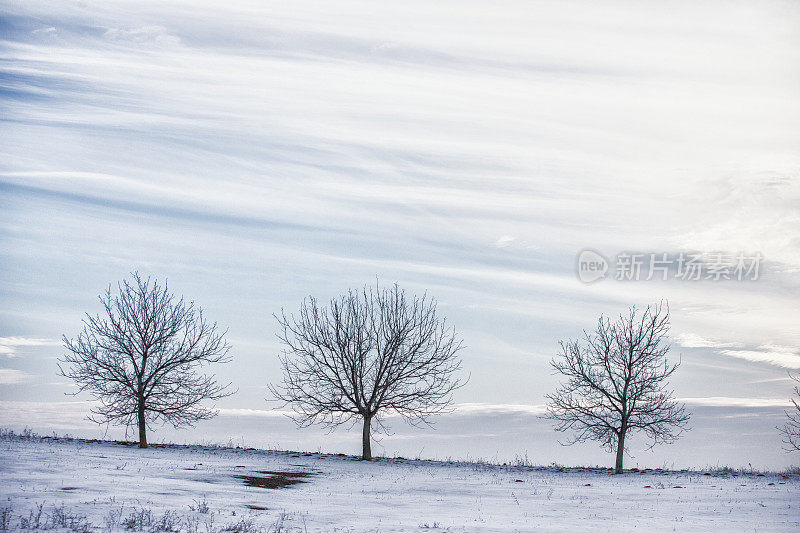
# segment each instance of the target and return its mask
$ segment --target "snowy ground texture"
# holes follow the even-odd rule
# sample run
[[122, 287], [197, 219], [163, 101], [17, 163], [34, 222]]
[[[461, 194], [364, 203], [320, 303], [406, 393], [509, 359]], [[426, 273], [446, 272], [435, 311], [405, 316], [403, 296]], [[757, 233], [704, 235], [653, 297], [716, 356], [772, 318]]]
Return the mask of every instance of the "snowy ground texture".
[[[614, 476], [602, 470], [522, 467], [391, 459], [365, 463], [350, 457], [194, 446], [139, 448], [111, 443], [70, 440], [5, 438], [0, 441], [0, 520], [10, 529], [56, 528], [82, 532], [118, 530], [256, 533], [270, 531], [629, 531], [800, 531], [800, 477], [796, 474], [741, 474], [647, 471]], [[280, 488], [268, 488], [284, 482], [294, 483]]]

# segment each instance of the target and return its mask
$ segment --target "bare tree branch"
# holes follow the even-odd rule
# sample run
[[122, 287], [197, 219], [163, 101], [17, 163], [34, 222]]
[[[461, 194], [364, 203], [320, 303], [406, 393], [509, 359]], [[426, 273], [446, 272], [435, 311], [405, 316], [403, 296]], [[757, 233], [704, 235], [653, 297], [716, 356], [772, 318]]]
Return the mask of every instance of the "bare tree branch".
[[[785, 412], [787, 420], [783, 426], [778, 427], [779, 431], [783, 434], [783, 442], [787, 451], [800, 451], [800, 405], [797, 398], [792, 398], [793, 409]], [[800, 386], [794, 386], [794, 394], [800, 399]], [[800, 375], [795, 376], [788, 374], [791, 379], [800, 383]]]
[[462, 365], [456, 354], [463, 347], [454, 330], [436, 316], [436, 303], [426, 295], [408, 297], [396, 284], [390, 288], [366, 287], [359, 291], [351, 290], [322, 308], [313, 296], [303, 302], [297, 315], [288, 316], [284, 313], [276, 317], [282, 328], [279, 338], [286, 348], [280, 358], [283, 371], [282, 383], [269, 387], [275, 397], [291, 406], [294, 420], [300, 425], [321, 424], [332, 427], [351, 421], [363, 420], [363, 459], [371, 459], [370, 437], [371, 423], [384, 430], [383, 415], [394, 411], [413, 424], [427, 424], [431, 416], [446, 410], [451, 401], [452, 392], [464, 383], [454, 376]]
[[203, 400], [216, 400], [232, 394], [230, 385], [220, 386], [211, 375], [202, 373], [201, 369], [210, 364], [228, 362], [229, 347], [224, 338], [224, 332], [218, 333], [216, 323], [208, 323], [201, 309], [171, 294], [166, 284], [162, 287], [157, 280], [144, 279], [135, 271], [131, 279], [118, 283], [116, 295], [109, 287], [99, 298], [104, 311], [94, 316], [87, 314], [83, 321], [84, 329], [75, 339], [62, 338], [67, 352], [59, 361], [60, 374], [77, 382], [79, 392], [86, 391], [101, 403], [89, 416], [91, 421], [139, 427], [140, 447], [147, 447], [146, 426], [160, 420], [179, 428], [216, 416], [217, 412], [202, 405]]
[[573, 436], [569, 444], [591, 440], [597, 441], [610, 450], [617, 450], [616, 472], [621, 472], [625, 438], [628, 430], [641, 431], [652, 440], [651, 446], [675, 441], [685, 429], [689, 418], [684, 406], [674, 401], [673, 392], [666, 389], [667, 381], [680, 364], [669, 365], [666, 358], [669, 348], [666, 339], [669, 329], [669, 310], [666, 304], [647, 307], [641, 314], [632, 306], [628, 314], [613, 322], [601, 315], [594, 333], [584, 332], [583, 343], [577, 340], [561, 342], [561, 357], [550, 362], [554, 370], [567, 379], [553, 394], [548, 395], [548, 408], [546, 417], [556, 421], [556, 431], [573, 431]]

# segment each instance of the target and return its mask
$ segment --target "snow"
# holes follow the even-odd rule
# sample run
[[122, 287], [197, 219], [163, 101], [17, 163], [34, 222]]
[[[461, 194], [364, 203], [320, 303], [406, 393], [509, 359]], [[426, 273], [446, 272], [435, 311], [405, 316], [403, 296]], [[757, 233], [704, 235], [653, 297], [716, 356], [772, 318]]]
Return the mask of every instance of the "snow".
[[[133, 510], [148, 509], [157, 517], [169, 510], [179, 513], [185, 530], [193, 522], [197, 531], [218, 530], [241, 521], [263, 530], [328, 531], [584, 531], [588, 530], [705, 531], [800, 531], [800, 476], [793, 474], [726, 474], [697, 471], [665, 472], [661, 471], [631, 472], [617, 477], [601, 470], [494, 466], [481, 464], [384, 459], [368, 463], [341, 456], [195, 446], [139, 448], [111, 443], [68, 440], [7, 438], [0, 441], [0, 505], [12, 509], [11, 527], [19, 527], [19, 515], [27, 516], [36, 505], [45, 502], [45, 513], [55, 505], [85, 516], [99, 532], [122, 527], [106, 520], [110, 516], [127, 517]], [[311, 472], [301, 483], [276, 489], [247, 486], [238, 476], [265, 476], [258, 471]], [[191, 510], [205, 500], [210, 512]]]

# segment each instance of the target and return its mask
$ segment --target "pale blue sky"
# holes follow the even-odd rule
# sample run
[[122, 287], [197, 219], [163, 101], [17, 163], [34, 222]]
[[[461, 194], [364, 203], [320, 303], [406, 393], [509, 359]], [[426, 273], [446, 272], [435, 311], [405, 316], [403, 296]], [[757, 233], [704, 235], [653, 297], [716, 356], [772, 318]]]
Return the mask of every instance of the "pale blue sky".
[[[242, 437], [250, 443], [357, 452], [359, 435], [296, 429], [267, 410], [265, 384], [278, 379], [275, 311], [293, 309], [309, 294], [325, 299], [376, 278], [432, 294], [465, 341], [464, 366], [472, 380], [456, 394], [457, 413], [441, 418], [437, 430], [417, 431], [393, 423], [395, 435], [382, 440], [383, 452], [408, 455], [509, 457], [526, 452], [540, 463], [609, 461], [593, 444], [561, 448], [548, 424], [535, 417], [557, 381], [547, 365], [561, 339], [577, 336], [600, 315], [667, 298], [673, 311], [673, 357], [683, 361], [672, 385], [695, 414], [694, 430], [681, 443], [649, 452], [632, 450], [643, 463], [786, 465], [797, 459], [781, 452], [776, 426], [792, 392], [787, 370], [800, 370], [800, 100], [800, 8], [796, 2], [729, 3], [725, 2], [415, 2], [384, 6], [371, 2], [23, 2], [0, 0], [0, 405], [0, 424], [96, 435], [99, 430], [81, 420], [86, 404], [61, 404], [71, 387], [55, 374], [60, 335], [77, 333], [82, 312], [97, 311], [96, 294], [134, 269], [160, 277], [228, 329], [235, 362], [218, 373], [241, 390], [221, 404], [223, 416], [191, 432], [155, 431], [154, 438], [190, 440]], [[585, 247], [613, 256], [621, 251], [763, 253], [762, 278], [748, 282], [579, 282], [574, 257]]]

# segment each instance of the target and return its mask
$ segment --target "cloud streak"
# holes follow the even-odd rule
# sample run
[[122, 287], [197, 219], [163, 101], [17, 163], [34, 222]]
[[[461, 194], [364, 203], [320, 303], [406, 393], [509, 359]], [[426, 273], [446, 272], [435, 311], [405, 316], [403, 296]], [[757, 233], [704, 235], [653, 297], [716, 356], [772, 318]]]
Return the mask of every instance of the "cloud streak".
[[0, 369], [0, 385], [15, 385], [25, 383], [32, 380], [32, 376], [26, 372], [15, 369]]
[[0, 337], [0, 356], [5, 356], [9, 358], [17, 357], [20, 347], [58, 346], [60, 346], [61, 342], [57, 340], [49, 339], [12, 336], [13, 337]]
[[732, 350], [728, 349], [719, 351], [722, 354], [733, 357], [755, 362], [762, 362], [789, 369], [800, 369], [800, 352], [796, 349], [784, 346], [768, 345], [764, 345], [757, 349], [745, 350]]
[[786, 399], [754, 398], [720, 397], [700, 397], [698, 398], [679, 398], [679, 401], [695, 406], [716, 407], [753, 408], [782, 407], [787, 407], [792, 405], [790, 400]]

